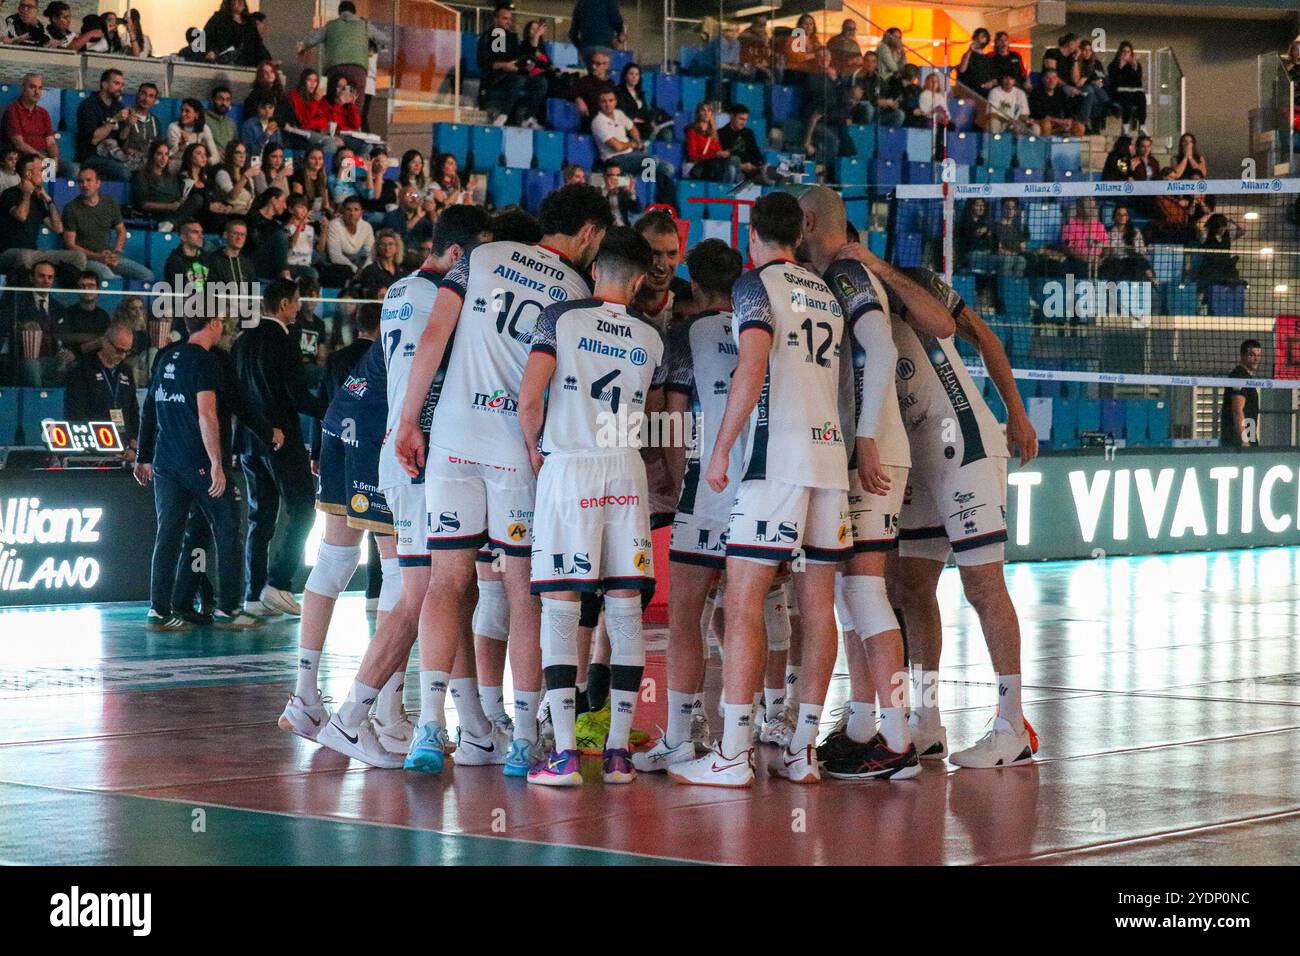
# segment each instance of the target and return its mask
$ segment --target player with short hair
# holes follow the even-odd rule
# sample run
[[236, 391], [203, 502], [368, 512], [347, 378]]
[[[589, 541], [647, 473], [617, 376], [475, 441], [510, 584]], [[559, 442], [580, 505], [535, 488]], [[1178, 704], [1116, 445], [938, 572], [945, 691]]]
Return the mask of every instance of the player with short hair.
[[[428, 586], [429, 560], [425, 539], [427, 516], [421, 475], [410, 476], [396, 461], [391, 437], [401, 411], [415, 346], [431, 313], [442, 277], [474, 246], [489, 237], [490, 217], [481, 207], [462, 205], [446, 209], [433, 228], [433, 248], [420, 270], [390, 285], [380, 316], [379, 341], [368, 351], [357, 376], [339, 391], [382, 414], [377, 473], [378, 494], [390, 511], [394, 528], [393, 547], [397, 568], [386, 567], [381, 603], [388, 613], [378, 624], [346, 700], [318, 735], [317, 742], [376, 767], [402, 768], [408, 749], [396, 754], [381, 727], [377, 731], [366, 714], [392, 675], [403, 674], [417, 633], [418, 616]], [[427, 386], [419, 418], [427, 423], [438, 400], [440, 379]], [[458, 663], [472, 674], [473, 657], [467, 654]], [[390, 580], [401, 583], [395, 592]]]
[[[524, 775], [536, 758], [537, 714], [541, 680], [538, 601], [528, 591], [535, 481], [526, 448], [519, 442], [518, 393], [537, 315], [549, 304], [586, 298], [591, 288], [584, 273], [612, 220], [609, 205], [596, 187], [573, 185], [551, 192], [540, 208], [543, 243], [492, 242], [476, 247], [444, 278], [430, 319], [416, 349], [395, 441], [396, 458], [413, 477], [424, 469], [431, 569], [420, 618], [422, 709], [407, 767], [436, 773], [442, 769], [446, 735], [443, 707], [461, 633], [467, 591], [475, 579], [475, 554], [486, 544], [500, 555], [509, 609], [510, 655], [515, 696], [514, 735], [509, 754], [500, 755], [489, 722], [468, 731], [485, 737], [468, 741], [476, 747], [476, 762], [504, 763], [507, 775]], [[441, 396], [427, 434], [420, 421], [425, 396], [454, 334], [457, 342], [449, 358]]]
[[724, 662], [724, 733], [717, 751], [670, 767], [669, 775], [680, 783], [739, 787], [753, 783], [752, 704], [764, 671], [763, 601], [782, 561], [792, 561], [804, 632], [799, 715], [794, 737], [772, 771], [796, 782], [814, 783], [821, 778], [814, 751], [820, 716], [835, 659], [834, 568], [853, 548], [847, 500], [846, 452], [838, 405], [840, 355], [844, 326], [842, 310], [822, 279], [795, 262], [795, 249], [801, 238], [803, 214], [795, 197], [778, 192], [761, 197], [750, 210], [749, 250], [755, 268], [736, 283], [733, 292], [734, 327], [740, 353], [724, 415], [704, 477], [717, 494], [729, 487], [730, 454], [748, 420], [744, 466], [728, 528], [725, 606], [727, 634]]
[[519, 420], [538, 481], [532, 559], [532, 591], [542, 596], [541, 647], [547, 701], [555, 736], [555, 750], [528, 771], [529, 783], [561, 787], [582, 783], [575, 727], [579, 594], [600, 591], [604, 594], [604, 617], [611, 648], [611, 721], [603, 752], [603, 779], [608, 783], [630, 783], [635, 777], [628, 744], [645, 660], [641, 592], [654, 587], [648, 487], [640, 449], [644, 416], [652, 391], [661, 388], [664, 346], [659, 332], [630, 304], [652, 263], [653, 252], [644, 238], [625, 226], [607, 231], [595, 261], [595, 286], [591, 298], [549, 305], [538, 318], [519, 394]]

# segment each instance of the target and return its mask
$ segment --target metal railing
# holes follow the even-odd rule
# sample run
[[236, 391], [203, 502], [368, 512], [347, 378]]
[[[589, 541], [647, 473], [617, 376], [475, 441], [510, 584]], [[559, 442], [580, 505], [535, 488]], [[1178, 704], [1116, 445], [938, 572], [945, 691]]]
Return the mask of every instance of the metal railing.
[[186, 61], [175, 57], [146, 58], [9, 45], [4, 48], [5, 72], [10, 82], [16, 82], [27, 72], [40, 72], [48, 88], [89, 89], [97, 87], [100, 74], [108, 68], [123, 72], [126, 89], [132, 90], [141, 83], [150, 82], [157, 84], [161, 96], [167, 97], [207, 99], [214, 84], [228, 85], [238, 101], [251, 87], [256, 71], [251, 68]]
[[1293, 168], [1294, 146], [1293, 120], [1295, 105], [1295, 85], [1282, 59], [1273, 50], [1257, 56], [1257, 107], [1251, 111], [1251, 151], [1258, 165], [1263, 164], [1266, 168], [1258, 171], [1261, 175], [1272, 176], [1282, 166], [1288, 175]]

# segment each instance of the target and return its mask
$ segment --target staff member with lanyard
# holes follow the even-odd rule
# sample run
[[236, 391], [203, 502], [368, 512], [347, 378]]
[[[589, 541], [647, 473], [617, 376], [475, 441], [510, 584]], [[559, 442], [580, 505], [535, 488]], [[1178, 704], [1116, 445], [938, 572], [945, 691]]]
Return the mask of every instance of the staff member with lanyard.
[[107, 328], [96, 352], [82, 356], [68, 371], [65, 396], [65, 417], [72, 421], [113, 421], [126, 447], [135, 449], [140, 430], [139, 410], [132, 371], [124, 361], [133, 352], [134, 332], [126, 322], [114, 321]]
[[153, 480], [157, 519], [157, 530], [151, 571], [151, 606], [146, 623], [151, 630], [188, 631], [194, 626], [173, 612], [172, 597], [186, 520], [192, 505], [198, 505], [210, 525], [215, 543], [218, 584], [218, 608], [214, 616], [215, 627], [240, 631], [261, 626], [261, 621], [243, 612], [240, 606], [243, 578], [240, 557], [240, 520], [238, 492], [227, 480], [218, 409], [221, 374], [211, 351], [222, 335], [221, 319], [192, 316], [185, 318], [189, 338], [160, 352], [150, 382], [152, 413], [148, 431], [149, 446], [142, 449], [142, 462], [135, 467], [135, 477], [143, 486]]
[[[259, 617], [277, 617], [281, 614], [301, 614], [301, 608], [292, 593], [294, 579], [303, 566], [306, 539], [314, 522], [315, 487], [298, 415], [322, 418], [329, 402], [308, 390], [295, 340], [289, 331], [300, 305], [295, 281], [278, 278], [269, 283], [263, 297], [263, 318], [235, 341], [233, 351], [240, 394], [256, 416], [283, 433], [284, 443], [274, 448], [241, 423], [239, 431], [239, 449], [249, 497], [248, 534], [245, 551], [247, 582], [246, 611]], [[289, 522], [273, 559], [268, 555], [282, 498]]]

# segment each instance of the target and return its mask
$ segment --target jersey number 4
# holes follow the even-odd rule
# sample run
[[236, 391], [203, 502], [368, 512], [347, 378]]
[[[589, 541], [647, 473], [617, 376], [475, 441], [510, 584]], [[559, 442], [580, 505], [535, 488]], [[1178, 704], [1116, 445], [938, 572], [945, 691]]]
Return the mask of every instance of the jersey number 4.
[[591, 385], [590, 396], [597, 401], [609, 401], [611, 412], [617, 414], [621, 395], [621, 387], [609, 384], [621, 374], [621, 370], [616, 369], [597, 380]]

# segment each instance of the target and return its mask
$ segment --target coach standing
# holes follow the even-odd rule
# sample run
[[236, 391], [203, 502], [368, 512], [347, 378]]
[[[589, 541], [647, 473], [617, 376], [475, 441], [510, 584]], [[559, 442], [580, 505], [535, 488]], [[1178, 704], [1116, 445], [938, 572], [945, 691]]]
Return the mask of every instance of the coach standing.
[[[241, 424], [237, 441], [246, 480], [249, 506], [245, 564], [247, 583], [245, 610], [261, 618], [302, 612], [292, 595], [293, 581], [303, 562], [305, 542], [313, 524], [315, 488], [299, 421], [299, 413], [320, 419], [329, 403], [308, 389], [294, 337], [288, 332], [300, 308], [294, 280], [278, 279], [270, 282], [263, 297], [263, 318], [237, 338], [232, 351], [242, 400], [265, 422], [284, 433], [282, 446], [273, 447]], [[268, 554], [282, 499], [289, 523], [272, 560]]]

